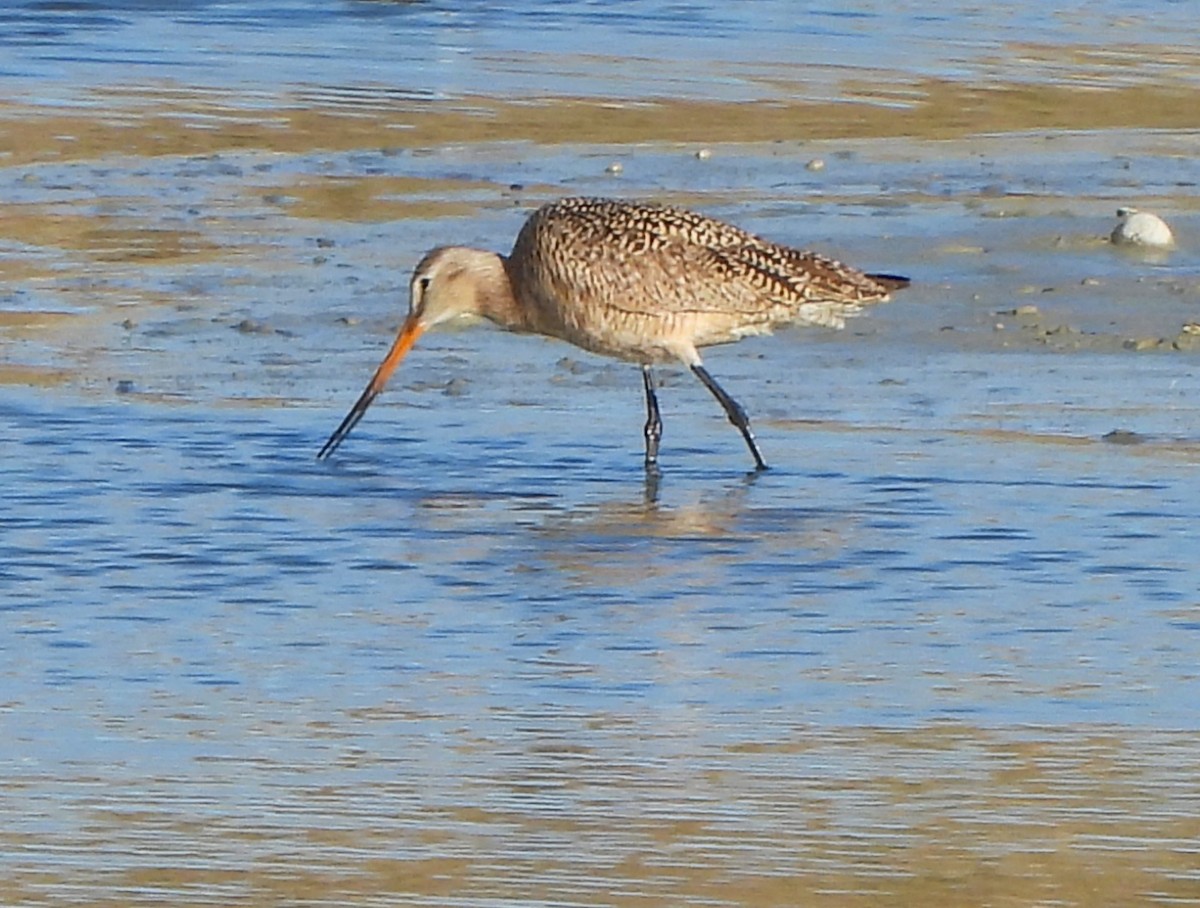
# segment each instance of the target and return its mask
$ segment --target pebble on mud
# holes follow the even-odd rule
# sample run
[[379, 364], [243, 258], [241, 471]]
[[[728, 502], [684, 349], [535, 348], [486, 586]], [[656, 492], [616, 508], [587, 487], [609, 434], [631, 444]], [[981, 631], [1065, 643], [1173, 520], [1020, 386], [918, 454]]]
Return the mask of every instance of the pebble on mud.
[[1025, 320], [1040, 318], [1042, 313], [1036, 305], [1029, 304], [1025, 304], [1013, 308], [994, 311], [992, 314], [1000, 317], [1014, 317]]
[[1115, 429], [1102, 436], [1102, 440], [1111, 444], [1132, 445], [1140, 444], [1145, 440], [1143, 436], [1138, 433], [1131, 430], [1123, 429]]
[[573, 375], [578, 375], [587, 371], [587, 367], [580, 361], [568, 356], [562, 356], [556, 363], [556, 367], [560, 370]]
[[1171, 343], [1172, 348], [1178, 351], [1192, 352], [1200, 349], [1200, 323], [1189, 322], [1182, 326], [1179, 333]]
[[1127, 338], [1123, 343], [1124, 349], [1140, 352], [1159, 348], [1164, 345], [1163, 339], [1156, 337]]
[[1140, 211], [1134, 208], [1124, 207], [1117, 210], [1118, 223], [1110, 235], [1110, 241], [1116, 245], [1139, 246], [1161, 248], [1169, 248], [1174, 246], [1175, 242], [1171, 229], [1163, 220], [1153, 213]]
[[272, 334], [276, 332], [270, 325], [250, 318], [243, 319], [234, 326], [237, 331], [244, 334]]

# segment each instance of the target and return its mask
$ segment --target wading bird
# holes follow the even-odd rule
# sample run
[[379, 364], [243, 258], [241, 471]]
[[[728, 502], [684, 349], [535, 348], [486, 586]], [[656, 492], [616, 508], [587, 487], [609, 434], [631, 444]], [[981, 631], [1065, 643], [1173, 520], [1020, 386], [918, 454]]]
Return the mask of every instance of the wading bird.
[[588, 351], [641, 364], [646, 400], [645, 465], [656, 468], [662, 430], [652, 364], [676, 360], [685, 363], [720, 403], [730, 422], [741, 432], [758, 470], [767, 469], [745, 411], [705, 369], [697, 348], [771, 332], [774, 327], [791, 323], [839, 328], [865, 304], [888, 300], [890, 291], [908, 285], [908, 278], [883, 274], [867, 274], [820, 255], [767, 241], [729, 224], [690, 211], [653, 204], [593, 198], [568, 198], [542, 206], [527, 219], [509, 256], [461, 246], [434, 247], [416, 266], [410, 284], [410, 310], [394, 343], [354, 406], [318, 453], [318, 460], [330, 456], [357, 424], [416, 340], [428, 330], [463, 315], [481, 316], [506, 329], [560, 338]]

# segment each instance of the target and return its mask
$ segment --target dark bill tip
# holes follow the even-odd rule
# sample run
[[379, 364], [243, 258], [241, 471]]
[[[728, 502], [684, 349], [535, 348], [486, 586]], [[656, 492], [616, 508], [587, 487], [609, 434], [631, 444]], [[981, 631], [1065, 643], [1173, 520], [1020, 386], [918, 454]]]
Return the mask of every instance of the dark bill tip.
[[363, 393], [337, 428], [331, 435], [317, 454], [317, 460], [325, 460], [336, 450], [362, 418], [377, 394], [373, 387], [368, 387]]

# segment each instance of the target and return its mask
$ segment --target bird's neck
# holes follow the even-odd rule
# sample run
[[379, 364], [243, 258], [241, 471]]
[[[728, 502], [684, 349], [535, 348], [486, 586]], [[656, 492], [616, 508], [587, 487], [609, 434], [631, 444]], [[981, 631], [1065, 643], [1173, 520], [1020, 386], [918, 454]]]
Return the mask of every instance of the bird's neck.
[[475, 306], [478, 313], [499, 326], [512, 331], [529, 331], [535, 329], [526, 310], [521, 307], [515, 297], [507, 259], [499, 254], [488, 253], [486, 258], [481, 258], [476, 265], [476, 293]]

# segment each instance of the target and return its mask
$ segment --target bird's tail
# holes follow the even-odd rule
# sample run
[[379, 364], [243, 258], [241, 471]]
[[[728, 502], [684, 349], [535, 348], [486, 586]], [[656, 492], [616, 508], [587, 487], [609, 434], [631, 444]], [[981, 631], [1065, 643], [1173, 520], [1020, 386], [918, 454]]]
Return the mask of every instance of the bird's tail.
[[909, 277], [883, 273], [869, 273], [866, 276], [889, 291], [901, 289], [909, 286], [911, 282]]

